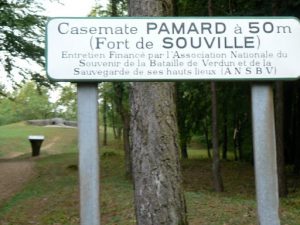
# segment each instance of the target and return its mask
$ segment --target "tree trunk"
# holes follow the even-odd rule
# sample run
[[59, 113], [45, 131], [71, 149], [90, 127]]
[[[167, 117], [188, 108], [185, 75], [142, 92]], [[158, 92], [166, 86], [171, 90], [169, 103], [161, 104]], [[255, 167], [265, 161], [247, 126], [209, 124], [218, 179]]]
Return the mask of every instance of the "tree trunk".
[[125, 174], [127, 178], [132, 179], [132, 166], [131, 153], [130, 138], [130, 116], [127, 112], [125, 115], [124, 113], [123, 124], [124, 128], [123, 129], [123, 144], [125, 155], [125, 166], [126, 170]]
[[238, 136], [237, 115], [236, 111], [234, 111], [234, 117], [233, 122], [234, 120], [234, 123], [233, 127], [234, 125], [233, 140], [233, 146], [234, 160], [237, 161], [238, 161], [238, 155], [237, 150], [238, 152], [238, 147], [237, 136]]
[[234, 161], [238, 161], [238, 157], [237, 150], [238, 146], [237, 145], [237, 140], [235, 136], [237, 136], [237, 130], [235, 127], [234, 131], [233, 146], [234, 160]]
[[212, 105], [212, 133], [213, 153], [213, 170], [212, 168], [213, 174], [213, 186], [216, 192], [223, 192], [224, 190], [220, 166], [219, 150], [218, 141], [218, 133], [217, 114], [217, 104], [216, 87], [215, 82], [211, 82], [211, 91], [212, 97], [211, 95]]
[[187, 142], [185, 141], [181, 141], [180, 144], [181, 153], [181, 157], [184, 159], [188, 159], [187, 144]]
[[300, 175], [300, 118], [300, 90], [300, 83], [299, 81], [295, 81], [297, 82], [294, 82], [294, 105], [293, 122], [294, 126], [293, 127], [293, 133], [292, 131], [293, 136], [292, 141], [293, 139], [293, 145], [292, 143], [294, 154], [294, 172], [296, 175]]
[[228, 101], [224, 100], [223, 107], [223, 137], [222, 154], [222, 159], [227, 160], [228, 144], [228, 127], [227, 125], [228, 121], [227, 106], [227, 102]]
[[132, 171], [131, 154], [131, 150], [129, 138], [130, 138], [130, 115], [127, 108], [125, 107], [124, 106], [124, 88], [125, 88], [123, 84], [119, 82], [115, 82], [114, 81], [113, 86], [115, 93], [115, 99], [116, 107], [117, 111], [121, 118], [123, 125], [123, 147], [125, 155], [125, 176], [131, 179], [132, 177]]
[[[288, 192], [286, 179], [285, 172], [285, 167], [284, 144], [284, 85], [282, 81], [278, 81], [274, 84], [276, 85], [275, 100], [275, 119], [276, 139], [277, 161], [278, 184], [279, 197], [287, 197]], [[272, 5], [272, 10], [273, 16], [277, 16], [281, 5], [282, 0], [273, 0]]]
[[[217, 113], [217, 99], [216, 88], [216, 84], [213, 80], [211, 83], [211, 91], [212, 111], [212, 133], [213, 153], [213, 164], [212, 168], [213, 176], [213, 185], [216, 192], [223, 192], [224, 190], [223, 182], [221, 174], [220, 163], [219, 151], [218, 140], [218, 134]], [[213, 16], [212, 1], [213, 0], [208, 0], [208, 12], [209, 16]]]
[[112, 128], [114, 136], [114, 139], [117, 139], [116, 129], [115, 118], [115, 108], [114, 110], [115, 107], [113, 102], [112, 105]]
[[187, 224], [185, 201], [182, 184], [182, 179], [179, 158], [179, 150], [177, 140], [178, 133], [175, 110], [174, 93], [174, 83], [142, 83], [133, 83], [132, 90], [132, 112], [131, 116], [132, 142], [133, 171], [135, 195], [135, 205], [137, 221], [137, 225], [183, 225]]
[[111, 8], [111, 16], [116, 17], [114, 16], [118, 16], [117, 3], [119, 3], [115, 0], [110, 0]]
[[284, 104], [285, 105], [284, 110], [284, 115], [289, 115], [284, 117], [284, 124], [283, 122], [284, 127], [285, 153], [285, 161], [289, 164], [293, 164], [294, 162], [294, 155], [295, 149], [293, 143], [293, 139], [294, 129], [295, 125], [293, 120], [295, 112], [294, 107], [294, 98], [296, 94], [293, 90], [294, 90], [294, 83], [292, 82], [286, 82], [285, 84], [284, 101], [285, 99]]
[[174, 7], [173, 2], [173, 0], [130, 0], [128, 1], [129, 9], [129, 15], [132, 16], [172, 16], [173, 14]]
[[244, 156], [243, 145], [242, 147], [243, 141], [242, 133], [243, 131], [242, 126], [242, 122], [239, 118], [238, 124], [239, 123], [238, 125], [239, 129], [238, 127], [237, 140], [237, 147], [239, 155], [239, 159], [240, 161], [244, 161]]
[[202, 124], [203, 126], [203, 132], [204, 130], [206, 144], [207, 148], [208, 158], [210, 159], [212, 158], [211, 154], [210, 149], [211, 144], [209, 140], [208, 127], [206, 120], [205, 118]]
[[[138, 225], [187, 225], [186, 207], [182, 182], [182, 177], [179, 159], [178, 132], [176, 117], [175, 94], [175, 87], [174, 83], [159, 82], [134, 82], [132, 86], [131, 110], [132, 148], [134, 187], [134, 192], [136, 215]], [[171, 16], [173, 13], [173, 4], [172, 0], [129, 0], [129, 16]]]
[[282, 197], [286, 197], [287, 195], [287, 186], [285, 172], [285, 167], [284, 146], [284, 110], [283, 89], [283, 82], [279, 81], [277, 83], [276, 81], [275, 104], [275, 114], [276, 118], [275, 122], [276, 128], [276, 141], [277, 147], [276, 145], [277, 153], [277, 164], [278, 180], [279, 196]]
[[107, 100], [104, 92], [103, 101], [103, 124], [104, 128], [103, 137], [103, 146], [106, 146], [107, 144]]
[[186, 121], [186, 113], [183, 111], [184, 105], [182, 102], [184, 101], [180, 95], [182, 95], [179, 90], [178, 83], [175, 83], [176, 109], [177, 118], [177, 122], [179, 133], [179, 140], [180, 144], [181, 158], [186, 159], [188, 158], [187, 145], [189, 137], [189, 129], [187, 128]]

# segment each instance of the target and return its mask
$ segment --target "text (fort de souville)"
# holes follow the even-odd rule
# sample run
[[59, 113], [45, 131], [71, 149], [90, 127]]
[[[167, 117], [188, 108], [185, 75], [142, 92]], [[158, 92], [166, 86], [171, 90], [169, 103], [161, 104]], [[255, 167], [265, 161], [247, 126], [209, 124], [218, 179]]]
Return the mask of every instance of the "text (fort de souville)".
[[[234, 37], [230, 39], [230, 38], [222, 36], [212, 37], [207, 36], [199, 37], [179, 37], [175, 38], [168, 36], [163, 38], [161, 48], [170, 49], [176, 47], [181, 48], [185, 48], [189, 46], [193, 48], [199, 48], [203, 47], [212, 48], [255, 48], [255, 37], [253, 36]], [[222, 22], [208, 23], [210, 22], [194, 23], [195, 22], [187, 23], [172, 23], [168, 24], [164, 22], [159, 23], [155, 22], [146, 22], [146, 34], [169, 35], [210, 35], [214, 34], [219, 35], [226, 33], [226, 24]], [[85, 27], [87, 26], [78, 27], [66, 22], [63, 22], [58, 25], [58, 31], [60, 34], [83, 35], [89, 34], [94, 35], [131, 35], [138, 34], [138, 27], [132, 26], [133, 27], [127, 25], [114, 27]], [[266, 33], [270, 33], [274, 32], [279, 33], [291, 33], [291, 28], [288, 26], [279, 26], [275, 28], [274, 24], [270, 22], [266, 22], [262, 24], [258, 22], [249, 22], [248, 27], [249, 33], [256, 34], [260, 32], [260, 29]], [[96, 37], [95, 49], [107, 48], [110, 49], [119, 49], [121, 48], [130, 49], [129, 40], [127, 39], [115, 42], [109, 40], [105, 37]], [[145, 46], [138, 42], [135, 47], [140, 48], [146, 48], [150, 49], [154, 47], [152, 42], [148, 41]], [[238, 34], [242, 34], [242, 28], [238, 24], [235, 28], [234, 33]]]
[[[300, 36], [299, 23], [295, 18], [283, 19], [265, 18], [253, 19], [226, 19], [222, 18], [210, 19], [189, 18], [185, 19], [172, 18], [162, 19], [100, 19], [58, 18], [49, 21], [47, 29], [48, 37], [47, 45], [48, 71], [50, 77], [59, 80], [84, 80], [88, 79], [105, 80], [166, 80], [211, 79], [272, 79], [291, 78], [289, 74], [296, 73], [293, 78], [297, 78], [300, 74], [287, 66], [295, 63], [299, 57], [299, 41]], [[60, 73], [57, 69], [58, 64], [62, 66]], [[53, 61], [57, 67], [50, 68]]]

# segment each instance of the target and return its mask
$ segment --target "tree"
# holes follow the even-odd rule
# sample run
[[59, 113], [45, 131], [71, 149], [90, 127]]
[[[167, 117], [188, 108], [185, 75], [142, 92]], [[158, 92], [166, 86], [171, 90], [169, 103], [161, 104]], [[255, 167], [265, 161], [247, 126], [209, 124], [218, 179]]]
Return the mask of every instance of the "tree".
[[102, 98], [103, 97], [102, 107], [103, 119], [103, 126], [104, 130], [103, 135], [103, 146], [107, 146], [107, 120], [108, 108], [107, 97], [104, 91]]
[[108, 6], [108, 14], [111, 16], [125, 16], [127, 13], [127, 1], [125, 0], [110, 0], [110, 2]]
[[[114, 17], [119, 16], [123, 16], [127, 15], [127, 1], [125, 0], [109, 0], [109, 2], [107, 6], [107, 9], [103, 9], [103, 8], [100, 3], [97, 3], [95, 7], [94, 6], [92, 10], [89, 15], [90, 16], [112, 16]], [[99, 2], [97, 0], [95, 1]]]
[[[120, 138], [121, 131], [123, 128], [123, 145], [125, 156], [125, 165], [126, 171], [125, 173], [127, 177], [131, 178], [132, 172], [131, 153], [130, 140], [129, 142], [130, 132], [130, 116], [128, 103], [129, 87], [128, 83], [122, 82], [117, 82], [111, 83], [105, 82], [102, 86], [102, 94], [103, 102], [102, 102], [104, 129], [104, 133], [103, 144], [106, 145], [107, 136], [106, 131], [107, 121], [106, 123], [108, 111], [107, 106], [108, 99], [110, 98], [112, 107], [111, 114], [111, 119], [115, 136], [115, 137]], [[124, 16], [127, 11], [127, 1], [123, 0], [110, 0], [107, 10], [101, 10], [101, 5], [95, 6], [89, 16]], [[117, 133], [115, 128], [116, 122], [115, 111], [116, 111], [122, 123], [122, 125], [119, 124]], [[110, 96], [107, 95], [110, 94]]]
[[[213, 80], [211, 83], [211, 87], [212, 115], [212, 134], [213, 154], [213, 163], [212, 167], [213, 177], [213, 184], [215, 191], [220, 192], [224, 191], [223, 180], [222, 180], [220, 164], [218, 140], [218, 128], [217, 107], [217, 93], [216, 84]], [[213, 14], [212, 4], [212, 0], [208, 0], [208, 12], [209, 16], [212, 16]]]
[[70, 85], [65, 85], [61, 87], [59, 98], [56, 102], [55, 105], [55, 112], [56, 116], [64, 118], [68, 120], [76, 120], [77, 118], [77, 105], [76, 90], [74, 84], [68, 84]]
[[21, 0], [17, 1], [13, 0], [0, 0], [0, 71], [3, 69], [6, 73], [13, 87], [18, 87], [26, 80], [33, 80], [42, 85], [48, 85], [49, 83], [45, 76], [40, 74], [39, 71], [44, 65], [44, 51], [43, 47], [44, 39], [44, 18], [38, 14], [43, 10], [39, 3], [31, 0]]
[[135, 83], [132, 90], [133, 94], [131, 119], [132, 123], [132, 146], [133, 168], [136, 212], [138, 224], [187, 224], [185, 213], [185, 204], [182, 187], [178, 151], [175, 106], [173, 101], [174, 87], [172, 83]]
[[6, 94], [4, 95], [6, 96], [1, 96], [0, 99], [0, 125], [3, 125], [15, 122], [19, 121], [18, 120], [15, 110], [15, 102], [12, 100], [14, 100], [10, 93], [5, 93], [4, 91], [2, 92]]
[[15, 108], [13, 112], [16, 114], [17, 121], [36, 119], [40, 119], [51, 118], [53, 115], [53, 105], [49, 101], [49, 97], [46, 89], [37, 87], [37, 85], [33, 82], [28, 82], [20, 89], [14, 93], [14, 104]]
[[193, 135], [200, 135], [200, 142], [202, 142], [207, 146], [209, 159], [211, 158], [210, 151], [210, 145], [211, 147], [210, 138], [211, 136], [209, 131], [208, 126], [210, 119], [208, 115], [210, 111], [211, 105], [209, 100], [210, 92], [208, 88], [207, 82], [176, 82], [176, 95], [177, 117], [179, 132], [181, 155], [182, 158], [187, 158], [188, 154], [187, 147]]
[[[278, 184], [279, 197], [287, 197], [288, 192], [285, 173], [285, 167], [284, 144], [284, 85], [282, 81], [277, 81], [275, 84], [275, 117], [276, 135], [276, 139], [277, 161]], [[282, 2], [281, 0], [273, 0], [272, 3], [272, 12], [273, 16], [279, 15], [278, 14], [278, 12], [281, 6]]]
[[187, 91], [185, 88], [185, 83], [181, 82], [177, 82], [175, 88], [176, 86], [176, 92], [177, 120], [179, 131], [179, 139], [181, 154], [181, 158], [187, 159], [188, 157], [187, 146], [191, 139], [192, 135], [192, 125], [193, 121], [191, 117], [191, 113], [192, 111], [190, 107], [189, 106], [191, 105], [188, 96]]
[[[174, 101], [175, 90], [174, 83], [158, 82], [133, 82], [132, 87], [131, 110], [132, 157], [134, 186], [135, 207], [137, 222], [138, 225], [151, 225], [155, 224], [166, 225], [183, 225], [187, 224], [186, 209], [184, 194], [182, 184], [182, 178], [179, 160], [179, 152], [177, 140], [178, 133], [177, 129], [175, 99]], [[173, 14], [173, 2], [170, 0], [131, 0], [129, 3], [129, 16], [169, 16]]]
[[213, 186], [215, 191], [220, 192], [224, 191], [223, 182], [221, 174], [220, 163], [219, 153], [218, 138], [218, 129], [217, 108], [217, 94], [216, 85], [214, 81], [212, 81], [211, 84], [211, 89], [212, 97], [211, 95], [212, 107], [212, 135], [213, 155], [213, 163], [212, 167], [213, 177]]
[[129, 97], [128, 89], [129, 91], [128, 83], [115, 82], [113, 83], [114, 95], [114, 100], [116, 107], [116, 109], [121, 118], [123, 125], [123, 145], [125, 156], [125, 162], [126, 176], [130, 178], [132, 178], [132, 167], [131, 156], [130, 135], [130, 117], [128, 101], [128, 95]]
[[278, 183], [279, 192], [279, 196], [282, 197], [286, 197], [287, 195], [287, 189], [285, 173], [285, 166], [284, 145], [284, 106], [283, 91], [284, 93], [283, 86], [283, 82], [279, 81], [276, 82], [275, 103], [275, 117], [276, 135], [276, 139], [277, 161]]

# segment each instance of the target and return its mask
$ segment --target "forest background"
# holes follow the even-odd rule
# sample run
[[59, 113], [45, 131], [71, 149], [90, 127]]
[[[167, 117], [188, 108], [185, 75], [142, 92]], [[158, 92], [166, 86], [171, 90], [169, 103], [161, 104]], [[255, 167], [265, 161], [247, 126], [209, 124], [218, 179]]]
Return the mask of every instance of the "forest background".
[[[76, 120], [76, 88], [72, 85], [62, 85], [51, 83], [46, 77], [44, 73], [22, 68], [17, 60], [21, 59], [30, 64], [44, 65], [44, 51], [43, 46], [45, 17], [32, 14], [36, 10], [43, 10], [38, 2], [22, 1], [24, 5], [2, 0], [0, 21], [3, 34], [0, 38], [2, 44], [0, 48], [2, 69], [6, 71], [10, 84], [14, 91], [7, 91], [6, 83], [1, 83], [0, 91], [1, 95], [0, 104], [0, 125], [31, 119], [44, 119], [56, 117], [60, 117], [70, 120]], [[217, 82], [217, 107], [219, 143], [221, 150], [221, 156], [225, 161], [228, 157], [228, 151], [232, 152], [235, 160], [253, 162], [250, 93], [251, 82]], [[211, 100], [212, 92], [209, 82], [176, 82], [177, 117], [179, 130], [181, 157], [188, 158], [187, 146], [193, 137], [197, 137], [197, 141], [205, 147], [209, 158], [211, 157], [212, 137], [211, 127], [212, 121], [212, 105]], [[282, 140], [282, 146], [278, 146], [279, 157], [283, 159], [286, 165], [290, 165], [295, 173], [300, 174], [300, 109], [300, 80], [284, 82], [274, 82], [277, 129], [278, 140]], [[300, 18], [300, 1], [282, 1], [278, 0], [270, 1], [216, 0], [209, 6], [210, 1], [200, 0], [175, 0], [175, 16], [208, 16], [210, 7], [214, 16], [294, 16]], [[124, 128], [128, 128], [129, 112], [128, 93], [129, 83], [101, 83], [99, 99], [101, 125], [113, 127], [115, 136], [119, 137]], [[120, 0], [111, 0], [106, 10], [98, 3], [91, 11], [90, 16], [127, 16], [127, 2]], [[49, 94], [54, 90], [59, 93], [59, 97], [54, 103]], [[8, 28], [14, 28], [14, 32]]]

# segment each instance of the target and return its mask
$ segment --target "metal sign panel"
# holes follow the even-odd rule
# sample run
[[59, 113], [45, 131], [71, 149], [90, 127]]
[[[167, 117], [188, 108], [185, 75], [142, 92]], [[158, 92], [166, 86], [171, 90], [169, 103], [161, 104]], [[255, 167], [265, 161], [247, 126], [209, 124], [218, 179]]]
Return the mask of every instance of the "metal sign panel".
[[182, 18], [175, 17], [163, 18], [123, 18], [53, 18], [47, 22], [47, 42], [46, 47], [47, 73], [50, 79], [61, 81], [112, 81], [116, 80], [125, 81], [168, 80], [262, 80], [297, 79], [300, 75], [300, 29], [299, 22], [296, 18], [286, 17], [234, 18], [230, 17]]

